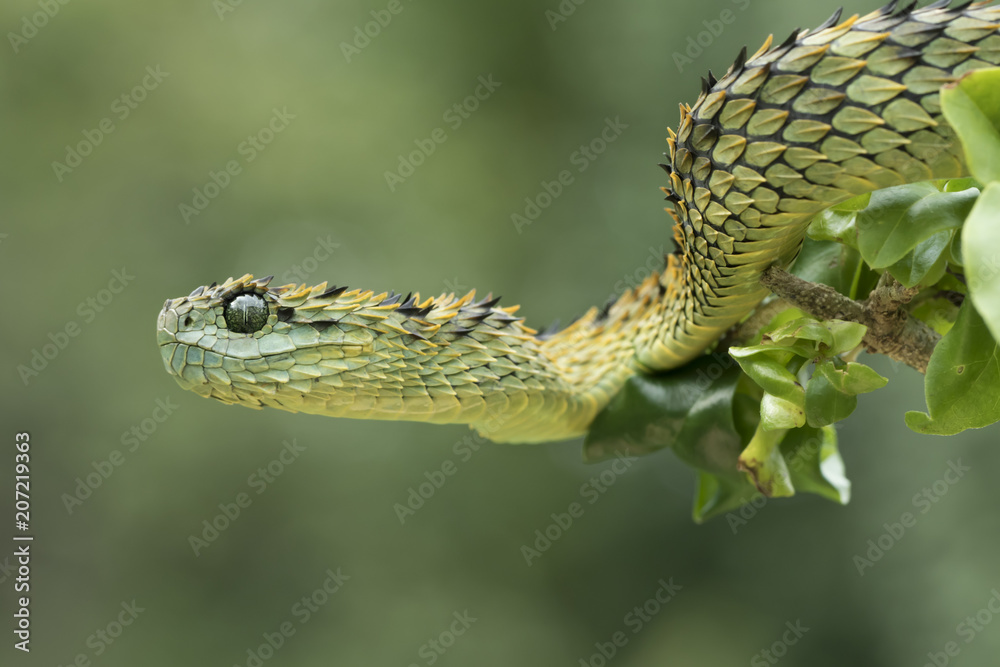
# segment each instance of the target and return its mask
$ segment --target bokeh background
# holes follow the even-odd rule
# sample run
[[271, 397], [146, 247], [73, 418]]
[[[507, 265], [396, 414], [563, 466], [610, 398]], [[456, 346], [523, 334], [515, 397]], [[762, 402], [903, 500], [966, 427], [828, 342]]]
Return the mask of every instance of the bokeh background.
[[[920, 376], [875, 359], [890, 385], [865, 399], [839, 432], [854, 499], [844, 508], [812, 496], [768, 502], [751, 514], [692, 524], [693, 475], [667, 452], [637, 461], [590, 505], [580, 487], [607, 467], [581, 464], [579, 442], [523, 447], [483, 445], [473, 452], [464, 427], [346, 421], [224, 406], [181, 391], [163, 370], [154, 339], [155, 317], [164, 300], [243, 272], [398, 291], [490, 290], [522, 306], [530, 325], [570, 319], [640, 277], [670, 243], [657, 164], [680, 101], [694, 101], [706, 70], [724, 71], [741, 47], [822, 22], [835, 7], [791, 0], [569, 2], [355, 1], [43, 2], [13, 0], [0, 7], [3, 152], [0, 215], [4, 445], [0, 468], [1, 526], [12, 526], [13, 433], [30, 431], [33, 450], [33, 638], [30, 656], [13, 650], [12, 527], [0, 532], [4, 665], [161, 665], [255, 665], [253, 652], [277, 665], [602, 665], [618, 632], [613, 665], [922, 665], [952, 641], [961, 649], [953, 664], [992, 665], [1000, 647], [1000, 619], [982, 613], [972, 637], [958, 625], [984, 608], [1000, 585], [997, 427], [946, 439], [918, 436], [903, 427], [903, 411], [923, 408]], [[528, 566], [521, 550], [574, 501], [585, 513]], [[566, 168], [575, 180], [519, 232], [511, 218]], [[242, 492], [253, 502], [196, 555], [189, 540]], [[392, 190], [385, 176], [438, 127], [448, 139]], [[395, 508], [449, 460], [457, 471], [402, 523]], [[80, 329], [37, 376], [17, 371], [72, 322]], [[241, 169], [196, 216], [181, 212], [232, 159]], [[608, 119], [628, 125], [583, 172], [577, 150], [599, 136]], [[480, 76], [501, 84], [456, 126], [444, 114], [476, 92]], [[349, 579], [304, 621], [300, 599], [312, 596], [337, 569]], [[263, 488], [251, 476], [277, 459], [285, 441], [305, 449]], [[68, 502], [81, 482], [113, 457], [120, 463], [82, 502]], [[295, 116], [259, 151], [243, 143], [269, 126], [276, 110]], [[892, 547], [860, 575], [857, 562], [881, 536]], [[257, 648], [286, 622], [295, 630], [272, 655]], [[391, 21], [347, 52], [374, 13]], [[131, 601], [144, 610], [119, 635], [115, 619]], [[917, 518], [898, 540], [883, 536], [905, 511]], [[89, 139], [102, 139], [72, 168], [66, 150]], [[650, 603], [663, 581], [682, 587], [667, 604]], [[116, 270], [132, 276], [120, 294], [105, 292]], [[950, 461], [970, 468], [954, 485], [943, 482]], [[808, 629], [792, 646], [781, 641], [794, 624]], [[848, 12], [874, 10], [872, 2], [842, 0]], [[476, 618], [461, 635], [451, 635], [454, 619]], [[913, 500], [937, 481], [936, 503]], [[704, 47], [678, 59], [702, 30]]]

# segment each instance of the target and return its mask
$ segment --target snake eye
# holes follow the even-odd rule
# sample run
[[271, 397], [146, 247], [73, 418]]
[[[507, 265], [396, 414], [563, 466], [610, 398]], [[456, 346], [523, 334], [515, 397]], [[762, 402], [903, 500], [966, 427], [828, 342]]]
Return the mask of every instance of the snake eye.
[[232, 331], [237, 333], [252, 334], [262, 329], [266, 323], [269, 315], [268, 307], [263, 298], [256, 294], [241, 294], [225, 306], [224, 315], [228, 328]]

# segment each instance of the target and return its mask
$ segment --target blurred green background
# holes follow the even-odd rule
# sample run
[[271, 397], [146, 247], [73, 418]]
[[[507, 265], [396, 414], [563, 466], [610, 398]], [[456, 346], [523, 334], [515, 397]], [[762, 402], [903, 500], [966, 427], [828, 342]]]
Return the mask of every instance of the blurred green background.
[[[181, 391], [163, 370], [153, 332], [162, 301], [231, 275], [308, 273], [307, 281], [428, 293], [479, 288], [521, 305], [530, 325], [568, 320], [644, 274], [647, 261], [669, 247], [668, 217], [662, 212], [660, 157], [679, 102], [694, 101], [707, 69], [722, 73], [741, 47], [824, 21], [835, 6], [789, 0], [586, 2], [556, 23], [559, 2], [226, 2], [129, 3], [120, 0], [56, 3], [15, 0], [0, 7], [3, 137], [0, 257], [3, 289], [4, 446], [0, 494], [12, 498], [13, 433], [29, 430], [33, 449], [33, 651], [24, 656], [5, 631], [2, 664], [91, 665], [255, 665], [254, 652], [278, 665], [766, 665], [868, 665], [923, 664], [953, 640], [961, 650], [954, 664], [992, 665], [1000, 648], [1000, 618], [969, 635], [958, 626], [985, 606], [1000, 583], [996, 427], [948, 439], [918, 436], [903, 427], [903, 411], [924, 406], [919, 375], [874, 359], [891, 384], [865, 399], [839, 432], [854, 496], [846, 509], [812, 496], [768, 502], [744, 522], [730, 516], [697, 527], [690, 519], [693, 474], [667, 453], [638, 460], [590, 505], [580, 487], [609, 465], [583, 466], [578, 443], [469, 449], [467, 429], [405, 423], [354, 422], [224, 406]], [[566, 168], [575, 180], [520, 234], [510, 219]], [[917, 521], [861, 576], [855, 560], [906, 511]], [[392, 191], [385, 176], [437, 128], [448, 138]], [[522, 553], [574, 501], [585, 512], [528, 566]], [[402, 524], [395, 508], [448, 461], [457, 470]], [[190, 540], [242, 493], [252, 502], [196, 556]], [[582, 173], [573, 153], [600, 134], [608, 118], [628, 126]], [[71, 322], [80, 328], [39, 374], [24, 377], [17, 371]], [[180, 212], [231, 159], [240, 169], [197, 216]], [[490, 76], [500, 84], [458, 127], [444, 116]], [[12, 627], [11, 529], [3, 531], [0, 572], [5, 627]], [[120, 463], [83, 502], [66, 503], [78, 485], [113, 457]], [[305, 619], [302, 605], [338, 567], [347, 580]], [[267, 127], [276, 109], [295, 116], [261, 151], [243, 144]], [[677, 66], [689, 35], [721, 27], [689, 65]], [[357, 52], [344, 53], [374, 13], [388, 23]], [[101, 639], [131, 601], [144, 610], [109, 643]], [[295, 630], [272, 655], [257, 648], [284, 625]], [[67, 172], [67, 149], [92, 140], [101, 140]], [[955, 485], [942, 483], [949, 460], [971, 468]], [[948, 492], [926, 506], [913, 498], [936, 482]], [[288, 465], [274, 465], [286, 441], [305, 449]], [[666, 605], [648, 602], [670, 581], [682, 587]], [[133, 277], [119, 294], [103, 291], [121, 270]], [[255, 471], [270, 464], [281, 472], [262, 488]], [[847, 0], [847, 12], [874, 10], [874, 3]]]

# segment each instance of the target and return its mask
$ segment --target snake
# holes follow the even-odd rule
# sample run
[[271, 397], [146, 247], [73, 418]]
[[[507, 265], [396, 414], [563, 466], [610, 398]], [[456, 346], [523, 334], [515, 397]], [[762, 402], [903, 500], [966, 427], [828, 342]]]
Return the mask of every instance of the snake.
[[482, 436], [497, 443], [537, 443], [579, 437], [633, 375], [669, 372], [711, 351], [725, 333], [753, 312], [769, 293], [759, 279], [770, 266], [789, 267], [795, 259], [814, 216], [855, 196], [893, 186], [969, 175], [960, 142], [941, 111], [940, 91], [972, 70], [1000, 65], [1000, 8], [983, 2], [956, 4], [942, 0], [920, 8], [891, 3], [871, 13], [842, 20], [841, 10], [816, 29], [795, 31], [781, 44], [771, 37], [750, 57], [745, 47], [722, 78], [706, 77], [695, 104], [681, 104], [678, 128], [668, 130], [665, 192], [676, 245], [659, 270], [603, 307], [593, 307], [565, 329], [536, 330], [491, 295], [445, 293], [434, 297], [359, 289], [331, 284], [270, 286], [273, 276], [255, 279], [252, 274], [196, 288], [186, 297], [167, 299], [157, 319], [157, 341], [165, 368], [184, 389], [230, 404], [347, 418], [466, 424]]

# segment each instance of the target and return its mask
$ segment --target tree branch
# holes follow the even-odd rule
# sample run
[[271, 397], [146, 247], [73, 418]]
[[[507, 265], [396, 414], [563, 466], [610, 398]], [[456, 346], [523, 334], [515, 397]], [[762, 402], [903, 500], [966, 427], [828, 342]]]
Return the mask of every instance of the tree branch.
[[864, 324], [868, 329], [862, 342], [869, 352], [883, 354], [925, 373], [932, 353], [941, 336], [923, 322], [910, 316], [904, 307], [919, 291], [915, 288], [905, 288], [891, 277], [888, 272], [884, 273], [876, 288], [865, 302], [854, 301], [826, 285], [808, 282], [773, 265], [763, 273], [760, 282], [775, 294], [801, 310], [821, 319], [838, 319]]

